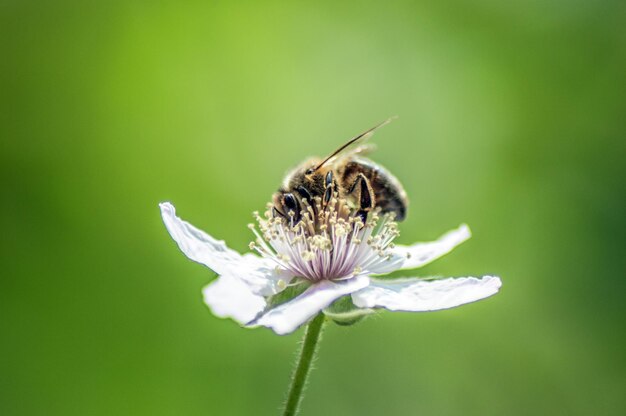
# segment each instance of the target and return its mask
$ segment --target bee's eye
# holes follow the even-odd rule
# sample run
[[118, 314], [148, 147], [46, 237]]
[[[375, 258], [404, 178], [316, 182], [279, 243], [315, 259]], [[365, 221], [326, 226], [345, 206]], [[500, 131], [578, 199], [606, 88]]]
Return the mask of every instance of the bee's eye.
[[295, 210], [297, 205], [296, 201], [294, 197], [291, 193], [287, 193], [289, 194], [285, 194], [284, 199], [284, 204], [287, 208], [291, 210]]
[[306, 170], [305, 174], [308, 175], [312, 174], [316, 171], [315, 170], [314, 168], [310, 168]]

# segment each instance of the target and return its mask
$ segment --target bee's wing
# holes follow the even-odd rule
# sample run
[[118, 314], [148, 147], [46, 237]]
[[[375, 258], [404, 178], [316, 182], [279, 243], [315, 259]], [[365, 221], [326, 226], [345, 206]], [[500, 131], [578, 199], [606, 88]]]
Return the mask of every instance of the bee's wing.
[[371, 137], [378, 128], [382, 127], [398, 117], [394, 116], [365, 131], [351, 139], [332, 153], [321, 162], [315, 169], [316, 170], [328, 163], [334, 163], [338, 160], [356, 154], [365, 154], [370, 152], [375, 149], [374, 145], [365, 142]]
[[[353, 155], [366, 156], [375, 151], [377, 147], [376, 144], [372, 143], [363, 143], [349, 150], [347, 154], [351, 156]], [[346, 154], [345, 152], [344, 155]]]
[[377, 146], [373, 143], [365, 143], [363, 144], [350, 146], [338, 154], [329, 159], [324, 165], [327, 166], [334, 166], [341, 165], [344, 160], [354, 158], [352, 157], [358, 156], [365, 157], [371, 153], [376, 150]]

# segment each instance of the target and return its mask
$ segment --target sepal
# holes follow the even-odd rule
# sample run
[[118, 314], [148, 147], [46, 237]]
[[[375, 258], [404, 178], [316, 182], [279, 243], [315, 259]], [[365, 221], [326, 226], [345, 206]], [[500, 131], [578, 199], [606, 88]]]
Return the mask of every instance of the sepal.
[[312, 285], [307, 281], [301, 278], [301, 280], [288, 285], [285, 289], [278, 293], [266, 298], [267, 305], [264, 312], [265, 312], [290, 301], [300, 295], [308, 289]]
[[360, 321], [368, 315], [375, 313], [374, 309], [364, 308], [360, 308], [355, 305], [354, 304], [350, 295], [347, 295], [337, 300], [323, 310], [323, 313], [337, 324], [343, 326], [350, 326]]

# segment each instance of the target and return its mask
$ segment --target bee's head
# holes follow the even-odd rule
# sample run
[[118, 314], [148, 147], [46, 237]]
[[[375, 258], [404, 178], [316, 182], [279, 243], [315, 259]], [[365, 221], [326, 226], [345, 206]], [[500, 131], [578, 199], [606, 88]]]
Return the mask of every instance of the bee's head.
[[288, 220], [293, 219], [294, 224], [300, 220], [301, 213], [301, 205], [297, 196], [293, 192], [278, 190], [273, 196], [273, 215], [278, 215]]
[[278, 215], [290, 222], [293, 217], [293, 224], [297, 223], [301, 218], [301, 211], [305, 207], [304, 200], [312, 203], [315, 197], [321, 197], [324, 192], [324, 175], [318, 167], [320, 162], [320, 158], [311, 158], [304, 161], [287, 174], [280, 189], [273, 196], [273, 213], [276, 217]]

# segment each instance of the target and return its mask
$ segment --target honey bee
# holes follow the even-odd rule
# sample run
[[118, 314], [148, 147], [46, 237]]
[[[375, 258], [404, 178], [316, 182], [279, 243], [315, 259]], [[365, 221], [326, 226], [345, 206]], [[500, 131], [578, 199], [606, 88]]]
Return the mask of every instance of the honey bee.
[[402, 221], [406, 216], [408, 201], [406, 193], [398, 179], [386, 169], [363, 156], [372, 146], [363, 143], [379, 128], [389, 123], [393, 117], [367, 130], [351, 139], [324, 159], [310, 158], [304, 161], [286, 175], [282, 185], [273, 196], [273, 215], [279, 215], [296, 223], [301, 219], [304, 206], [303, 200], [312, 201], [320, 197], [322, 205], [328, 204], [333, 196], [346, 199], [356, 210], [356, 214], [365, 222], [369, 212], [376, 208], [382, 213], [394, 213], [396, 221]]

